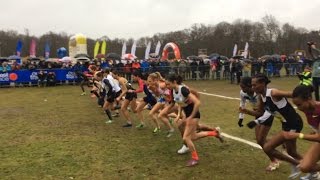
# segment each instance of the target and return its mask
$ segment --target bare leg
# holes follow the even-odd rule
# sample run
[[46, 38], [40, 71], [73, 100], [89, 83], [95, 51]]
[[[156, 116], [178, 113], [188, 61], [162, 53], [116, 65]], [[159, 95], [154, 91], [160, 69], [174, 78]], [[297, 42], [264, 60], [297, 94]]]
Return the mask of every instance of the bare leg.
[[316, 163], [320, 160], [320, 143], [313, 143], [311, 147], [308, 150], [304, 156], [300, 164], [300, 170], [305, 173], [312, 172], [310, 173], [320, 171], [320, 165]]
[[283, 132], [281, 132], [277, 134], [264, 144], [263, 148], [264, 152], [272, 157], [276, 158], [280, 160], [286, 161], [294, 165], [298, 165], [299, 163], [299, 161], [288, 156], [284, 154], [283, 154], [277, 150], [275, 148], [279, 146], [285, 142], [286, 142], [286, 140], [283, 135]]

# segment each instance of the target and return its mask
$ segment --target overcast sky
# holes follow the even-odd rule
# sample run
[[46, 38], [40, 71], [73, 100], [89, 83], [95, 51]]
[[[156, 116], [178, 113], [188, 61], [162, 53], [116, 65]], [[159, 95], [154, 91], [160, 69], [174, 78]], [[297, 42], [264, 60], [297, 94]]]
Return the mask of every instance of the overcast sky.
[[21, 33], [24, 33], [24, 29], [29, 29], [30, 34], [39, 36], [49, 31], [60, 32], [64, 31], [69, 34], [82, 33], [91, 38], [97, 38], [106, 35], [110, 38], [132, 38], [137, 39], [144, 36], [151, 36], [158, 32], [164, 33], [189, 28], [193, 23], [216, 24], [222, 21], [226, 21], [231, 23], [238, 18], [254, 21], [260, 21], [263, 16], [270, 14], [276, 17], [276, 19], [282, 23], [288, 22], [297, 27], [303, 27], [309, 30], [320, 30], [320, 0], [309, 0], [305, 1], [299, 0], [1, 0], [0, 21], [0, 29], [5, 30], [16, 30]]

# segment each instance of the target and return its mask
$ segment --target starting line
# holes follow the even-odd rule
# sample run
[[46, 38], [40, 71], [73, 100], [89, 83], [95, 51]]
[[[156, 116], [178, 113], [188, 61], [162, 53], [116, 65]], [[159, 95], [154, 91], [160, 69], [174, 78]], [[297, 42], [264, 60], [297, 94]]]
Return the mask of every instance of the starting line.
[[[256, 143], [250, 141], [237, 137], [224, 133], [221, 133], [224, 137], [240, 142], [244, 143], [256, 148], [261, 149], [262, 149], [260, 145]], [[221, 95], [208, 93], [202, 92], [198, 92], [201, 94], [211, 96], [218, 97], [226, 99], [236, 100], [240, 100], [240, 98], [235, 98]]]

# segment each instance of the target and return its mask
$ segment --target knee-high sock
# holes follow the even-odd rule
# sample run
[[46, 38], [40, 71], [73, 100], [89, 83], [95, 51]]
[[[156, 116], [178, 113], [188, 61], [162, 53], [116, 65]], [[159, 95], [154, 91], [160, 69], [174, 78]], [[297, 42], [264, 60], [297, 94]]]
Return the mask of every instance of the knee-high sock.
[[111, 113], [109, 109], [105, 110], [105, 111], [109, 119], [109, 120], [113, 120], [112, 119]]

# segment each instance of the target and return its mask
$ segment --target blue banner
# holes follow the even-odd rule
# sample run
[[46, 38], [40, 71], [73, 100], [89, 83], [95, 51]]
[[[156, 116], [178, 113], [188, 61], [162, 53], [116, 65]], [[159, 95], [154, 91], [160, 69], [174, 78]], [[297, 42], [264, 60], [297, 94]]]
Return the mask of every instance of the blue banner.
[[[38, 74], [39, 70], [17, 70], [19, 71], [0, 72], [0, 82], [1, 84], [13, 82], [20, 83], [30, 83], [28, 82], [36, 83], [38, 80]], [[44, 71], [46, 73], [48, 73], [53, 72], [56, 76], [56, 81], [73, 81], [77, 79], [77, 77], [75, 73], [72, 69], [49, 69], [47, 70], [41, 70]]]

